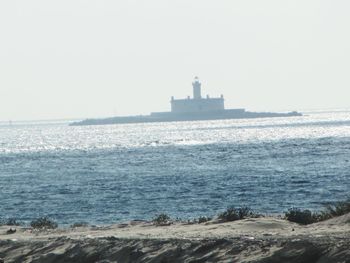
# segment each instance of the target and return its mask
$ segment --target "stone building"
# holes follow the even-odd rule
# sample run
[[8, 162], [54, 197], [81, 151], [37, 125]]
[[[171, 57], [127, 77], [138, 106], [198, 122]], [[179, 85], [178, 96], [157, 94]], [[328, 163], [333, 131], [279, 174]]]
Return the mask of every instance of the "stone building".
[[224, 98], [222, 94], [220, 98], [210, 98], [208, 94], [205, 98], [202, 98], [201, 91], [201, 84], [199, 80], [197, 76], [192, 83], [193, 89], [193, 98], [188, 97], [187, 99], [174, 99], [174, 97], [171, 98], [171, 113], [189, 113], [210, 112], [221, 111], [225, 110], [224, 103]]

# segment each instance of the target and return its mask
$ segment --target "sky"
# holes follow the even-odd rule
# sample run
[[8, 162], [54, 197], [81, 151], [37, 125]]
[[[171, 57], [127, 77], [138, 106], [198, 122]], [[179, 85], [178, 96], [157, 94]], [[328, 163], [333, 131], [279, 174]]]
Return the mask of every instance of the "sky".
[[170, 111], [170, 97], [183, 98], [193, 94], [191, 83], [196, 75], [201, 79], [203, 95], [209, 94], [212, 98], [224, 94], [226, 108], [244, 108], [248, 110], [275, 111], [341, 108], [350, 108], [350, 15], [350, 1], [346, 0], [239, 0], [78, 0], [2, 0], [0, 4], [0, 121], [103, 117], [122, 115], [147, 114], [154, 111]]

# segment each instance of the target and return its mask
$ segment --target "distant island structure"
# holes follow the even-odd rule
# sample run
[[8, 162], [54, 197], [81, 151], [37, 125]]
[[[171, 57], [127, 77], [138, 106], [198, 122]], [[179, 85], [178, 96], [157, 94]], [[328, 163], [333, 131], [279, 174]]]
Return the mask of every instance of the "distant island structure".
[[225, 110], [224, 99], [223, 95], [217, 98], [210, 98], [208, 94], [205, 98], [202, 97], [201, 84], [197, 76], [192, 83], [193, 91], [193, 99], [189, 96], [184, 99], [175, 99], [172, 95], [171, 100], [171, 112], [155, 112], [151, 113], [151, 116], [158, 117], [178, 117], [187, 118], [184, 116], [194, 116], [201, 119], [203, 118], [216, 116], [220, 118], [219, 116], [223, 114], [227, 114], [228, 112], [237, 114], [241, 114], [245, 112], [245, 109], [235, 109]]
[[249, 112], [242, 108], [236, 109], [225, 109], [224, 100], [224, 96], [222, 95], [216, 98], [210, 98], [208, 94], [205, 98], [202, 97], [201, 84], [197, 76], [192, 83], [193, 91], [193, 99], [189, 96], [184, 99], [175, 99], [172, 95], [171, 100], [171, 112], [153, 112], [149, 115], [130, 116], [105, 118], [101, 119], [87, 119], [82, 121], [71, 123], [72, 126], [89, 125], [119, 124], [124, 123], [136, 123], [159, 122], [182, 121], [212, 120], [231, 119], [256, 118], [279, 117], [285, 117], [302, 116], [302, 114], [296, 111], [285, 113], [261, 112]]
[[193, 100], [189, 97], [186, 99], [174, 99], [174, 97], [171, 98], [171, 112], [174, 113], [200, 112], [213, 111], [221, 111], [225, 109], [224, 104], [224, 98], [222, 94], [220, 98], [210, 98], [208, 94], [205, 99], [202, 98], [201, 93], [201, 84], [196, 76], [194, 81], [192, 84], [193, 88]]

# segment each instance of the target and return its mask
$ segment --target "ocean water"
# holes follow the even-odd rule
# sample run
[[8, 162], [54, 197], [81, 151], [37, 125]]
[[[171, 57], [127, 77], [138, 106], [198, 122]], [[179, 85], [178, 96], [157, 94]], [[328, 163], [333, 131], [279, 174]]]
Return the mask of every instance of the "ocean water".
[[40, 216], [50, 216], [61, 224], [69, 224], [80, 221], [98, 224], [104, 224], [135, 219], [150, 219], [159, 213], [164, 212], [172, 216], [187, 219], [205, 215], [214, 215], [228, 207], [246, 205], [260, 212], [269, 213], [281, 213], [292, 207], [319, 209], [326, 203], [347, 198], [350, 193], [350, 111], [335, 111], [331, 112], [311, 112], [301, 117], [207, 121], [72, 127], [66, 122], [39, 122], [0, 124], [0, 218], [13, 217], [25, 221], [29, 221]]

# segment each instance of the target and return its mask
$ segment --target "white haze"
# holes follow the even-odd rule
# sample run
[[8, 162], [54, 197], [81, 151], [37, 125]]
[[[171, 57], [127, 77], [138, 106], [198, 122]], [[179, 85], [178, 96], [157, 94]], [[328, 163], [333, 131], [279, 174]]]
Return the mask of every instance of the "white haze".
[[212, 96], [224, 94], [227, 108], [243, 107], [249, 110], [261, 110], [265, 111], [340, 108], [349, 108], [350, 88], [350, 15], [350, 1], [344, 0], [264, 0], [225, 1], [193, 0], [105, 0], [32, 0], [0, 1], [0, 121], [14, 120], [99, 117], [117, 115], [146, 114], [152, 111], [168, 111], [170, 96], [178, 98], [191, 95], [191, 80], [198, 74], [203, 84], [203, 92]]

